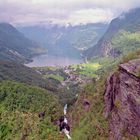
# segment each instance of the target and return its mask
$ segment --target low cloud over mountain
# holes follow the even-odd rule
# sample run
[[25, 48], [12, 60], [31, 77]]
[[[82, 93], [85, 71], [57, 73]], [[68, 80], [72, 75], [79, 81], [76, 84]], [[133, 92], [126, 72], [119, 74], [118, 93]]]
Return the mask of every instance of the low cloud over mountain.
[[108, 22], [113, 18], [117, 16], [122, 12], [126, 12], [130, 9], [135, 8], [140, 6], [140, 0], [110, 0], [58, 0], [29, 0], [20, 1], [18, 0], [1, 0], [0, 3], [0, 16], [1, 22], [9, 22], [13, 24], [27, 25], [42, 24], [52, 23], [64, 25], [69, 24], [69, 23], [73, 25], [91, 23], [104, 22]]

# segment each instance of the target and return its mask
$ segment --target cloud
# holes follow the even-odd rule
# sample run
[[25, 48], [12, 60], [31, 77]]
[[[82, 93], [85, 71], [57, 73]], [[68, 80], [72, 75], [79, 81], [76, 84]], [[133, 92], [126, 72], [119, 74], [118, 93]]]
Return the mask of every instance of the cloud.
[[68, 19], [63, 21], [61, 20], [64, 24], [70, 23], [74, 25], [77, 25], [81, 23], [83, 24], [92, 23], [103, 22], [107, 22], [111, 20], [113, 16], [113, 13], [111, 11], [107, 10], [100, 9], [96, 8], [98, 9], [86, 9], [73, 12], [73, 14], [72, 14], [67, 18]]
[[50, 22], [58, 24], [66, 24], [71, 23], [69, 24], [75, 25], [83, 23], [84, 24], [89, 23], [106, 22], [110, 22], [111, 19], [117, 16], [122, 12], [128, 11], [130, 9], [135, 8], [140, 6], [140, 0], [21, 0], [0, 0], [0, 21], [3, 22], [9, 22], [13, 24], [29, 25], [41, 23], [45, 24]]

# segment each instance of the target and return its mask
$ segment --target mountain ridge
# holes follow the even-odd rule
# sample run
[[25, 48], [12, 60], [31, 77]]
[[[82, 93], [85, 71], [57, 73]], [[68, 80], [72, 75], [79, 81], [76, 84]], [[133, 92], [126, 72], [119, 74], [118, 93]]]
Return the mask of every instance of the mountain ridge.
[[[123, 32], [124, 30], [126, 33], [130, 33], [130, 35], [134, 33], [137, 33], [139, 36], [140, 26], [140, 22], [139, 18], [140, 14], [140, 8], [138, 8], [136, 9], [131, 10], [127, 13], [125, 13], [118, 17], [112, 20], [108, 28], [108, 29], [101, 39], [98, 41], [96, 45], [85, 52], [85, 55], [90, 59], [92, 59], [98, 57], [107, 57], [111, 56], [112, 58], [117, 55], [117, 57], [121, 57], [119, 56], [124, 55], [124, 51], [123, 50], [119, 51], [117, 44], [114, 44], [114, 40], [112, 39], [116, 38], [116, 40], [120, 39], [118, 37], [122, 36], [121, 31]], [[126, 36], [124, 34], [124, 40], [122, 40], [122, 42], [126, 42], [125, 38]], [[119, 48], [124, 47], [121, 43], [120, 45]], [[132, 45], [136, 48], [138, 47], [136, 46]], [[127, 47], [127, 43], [126, 45], [125, 47]], [[131, 46], [128, 48], [132, 48]], [[135, 42], [137, 43], [136, 40]], [[138, 43], [139, 45], [139, 42]]]
[[48, 49], [48, 53], [53, 55], [57, 55], [73, 57], [80, 57], [81, 53], [86, 49], [92, 47], [93, 43], [97, 44], [96, 43], [105, 31], [108, 25], [107, 24], [103, 24], [100, 23], [96, 24], [91, 24], [75, 26], [66, 26], [68, 27], [54, 25], [42, 26], [44, 27], [39, 26], [19, 27], [17, 25], [17, 28], [29, 38], [35, 40], [36, 40], [42, 44], [42, 45]]
[[15, 28], [15, 27], [8, 23], [0, 23], [0, 59], [3, 60], [13, 61], [17, 61], [22, 63], [31, 61], [31, 58], [36, 55], [43, 53], [43, 51], [44, 49], [36, 43], [32, 41], [27, 38]]

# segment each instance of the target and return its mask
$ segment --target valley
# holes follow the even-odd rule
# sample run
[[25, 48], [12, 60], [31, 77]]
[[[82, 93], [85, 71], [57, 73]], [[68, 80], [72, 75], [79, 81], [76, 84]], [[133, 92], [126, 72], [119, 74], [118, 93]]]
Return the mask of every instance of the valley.
[[[101, 23], [97, 23], [81, 24], [73, 26], [69, 24], [66, 26], [59, 26], [55, 24], [48, 23], [47, 25], [25, 26], [18, 25], [15, 27], [7, 23], [0, 23], [0, 56], [0, 140], [65, 140], [68, 138], [64, 135], [64, 131], [59, 130], [61, 125], [60, 118], [66, 117], [68, 123], [70, 128], [70, 135], [73, 140], [140, 140], [140, 52], [140, 7], [129, 11], [114, 19], [109, 24]], [[67, 114], [62, 112], [65, 105]]]

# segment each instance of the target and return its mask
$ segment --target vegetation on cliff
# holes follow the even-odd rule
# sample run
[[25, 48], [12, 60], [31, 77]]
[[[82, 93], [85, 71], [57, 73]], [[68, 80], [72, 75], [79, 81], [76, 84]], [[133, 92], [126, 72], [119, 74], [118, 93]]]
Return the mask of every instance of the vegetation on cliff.
[[[25, 85], [27, 84], [22, 84], [15, 82], [8, 81], [4, 81], [0, 83], [0, 119], [0, 140], [13, 139], [17, 140], [22, 139], [20, 140], [26, 139], [26, 138], [30, 140], [32, 139], [36, 140], [43, 139], [41, 140], [46, 139], [50, 140], [55, 139], [56, 135], [59, 139], [57, 127], [53, 124], [55, 120], [56, 120], [60, 117], [62, 109], [60, 104], [59, 103], [57, 98], [49, 92], [43, 89], [31, 86]], [[43, 120], [43, 118], [39, 118], [38, 114], [45, 111], [45, 115]]]

